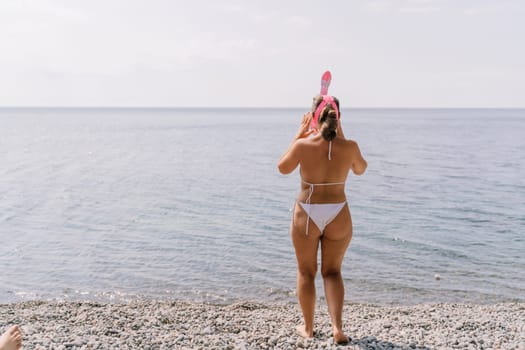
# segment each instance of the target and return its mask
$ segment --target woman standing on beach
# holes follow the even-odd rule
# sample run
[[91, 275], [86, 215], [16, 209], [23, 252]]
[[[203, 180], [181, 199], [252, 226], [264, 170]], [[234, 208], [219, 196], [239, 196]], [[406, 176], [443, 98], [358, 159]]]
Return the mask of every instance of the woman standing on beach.
[[300, 166], [301, 190], [295, 205], [291, 226], [291, 236], [295, 250], [298, 265], [297, 278], [297, 293], [305, 324], [297, 328], [298, 334], [306, 338], [313, 338], [314, 313], [316, 293], [314, 281], [317, 270], [317, 253], [321, 245], [321, 272], [324, 282], [324, 289], [332, 324], [335, 343], [345, 343], [349, 341], [342, 328], [342, 311], [344, 300], [344, 286], [341, 274], [341, 267], [344, 255], [352, 238], [352, 221], [344, 189], [346, 180], [350, 169], [357, 175], [363, 174], [368, 164], [361, 155], [357, 142], [344, 138], [340, 121], [339, 102], [336, 98], [326, 95], [315, 96], [311, 112], [305, 114], [296, 136], [288, 149], [279, 161], [278, 167], [281, 174], [288, 174]]

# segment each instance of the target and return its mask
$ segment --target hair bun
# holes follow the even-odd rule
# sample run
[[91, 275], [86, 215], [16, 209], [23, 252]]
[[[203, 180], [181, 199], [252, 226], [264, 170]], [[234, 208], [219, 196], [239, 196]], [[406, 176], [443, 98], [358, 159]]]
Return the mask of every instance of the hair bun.
[[337, 113], [332, 107], [327, 110], [326, 108], [322, 113], [322, 118], [320, 118], [322, 123], [321, 128], [321, 133], [324, 139], [328, 141], [332, 141], [336, 137], [337, 133], [336, 131], [338, 126]]
[[[323, 109], [319, 115], [318, 124], [319, 130], [323, 138], [328, 141], [334, 140], [337, 134], [338, 122], [338, 112], [328, 103]], [[323, 95], [319, 95], [314, 98], [314, 100], [312, 108], [312, 112], [315, 112], [318, 107], [323, 101]], [[335, 104], [339, 110], [339, 101], [337, 98], [333, 97]]]

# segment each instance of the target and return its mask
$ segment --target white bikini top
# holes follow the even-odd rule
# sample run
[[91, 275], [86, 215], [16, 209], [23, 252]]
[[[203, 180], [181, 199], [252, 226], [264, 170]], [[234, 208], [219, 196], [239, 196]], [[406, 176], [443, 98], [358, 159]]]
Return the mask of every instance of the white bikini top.
[[314, 186], [323, 186], [340, 185], [344, 185], [346, 182], [325, 183], [317, 183], [317, 184], [306, 182], [308, 181], [301, 180], [303, 183], [309, 186], [309, 194], [306, 200], [305, 204], [310, 204], [311, 197], [313, 193], [314, 189]]

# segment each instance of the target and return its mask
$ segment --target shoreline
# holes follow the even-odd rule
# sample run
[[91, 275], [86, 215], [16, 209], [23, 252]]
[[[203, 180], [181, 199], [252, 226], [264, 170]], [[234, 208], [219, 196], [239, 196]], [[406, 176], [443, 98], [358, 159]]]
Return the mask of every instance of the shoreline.
[[305, 340], [295, 334], [295, 326], [301, 323], [301, 313], [297, 303], [266, 303], [245, 301], [228, 304], [217, 304], [181, 301], [139, 301], [126, 303], [69, 302], [26, 301], [18, 303], [0, 304], [0, 329], [2, 333], [10, 324], [19, 324], [24, 332], [24, 349], [271, 349], [364, 349], [525, 349], [525, 302], [515, 302], [488, 304], [420, 304], [411, 306], [346, 303], [343, 310], [344, 330], [353, 339], [347, 346], [336, 346], [332, 344], [331, 329], [326, 304], [321, 301], [317, 303], [315, 323], [316, 331], [314, 340]]

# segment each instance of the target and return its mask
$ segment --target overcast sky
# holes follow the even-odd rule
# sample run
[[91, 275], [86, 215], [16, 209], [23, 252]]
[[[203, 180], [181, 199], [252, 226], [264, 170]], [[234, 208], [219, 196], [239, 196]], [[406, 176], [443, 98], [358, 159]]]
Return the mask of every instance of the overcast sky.
[[338, 1], [280, 0], [187, 0], [1, 0], [0, 5], [0, 106], [226, 106], [291, 107], [310, 106], [312, 96], [319, 91], [320, 76], [326, 68], [332, 70], [333, 78], [330, 92], [340, 98], [344, 107], [525, 107], [525, 0], [345, 0]]

